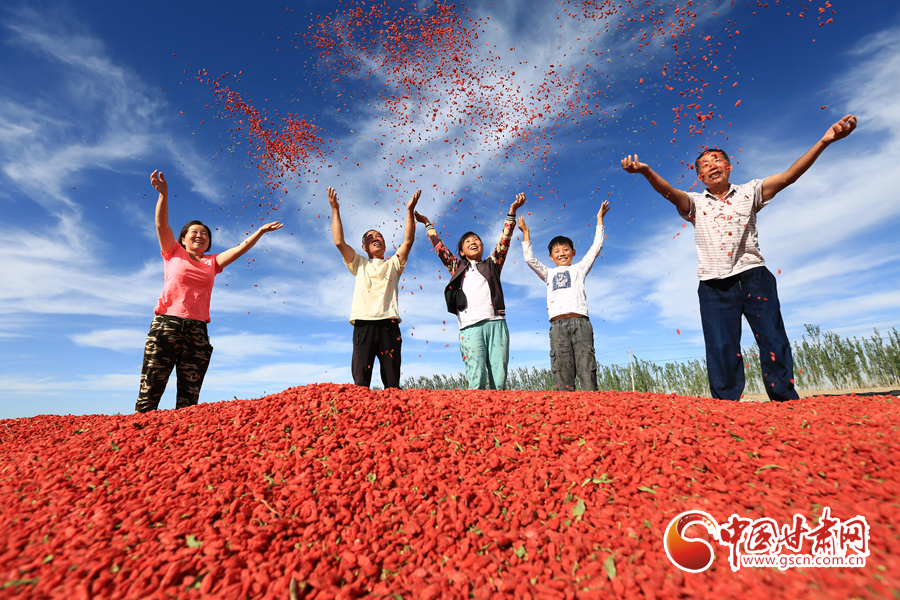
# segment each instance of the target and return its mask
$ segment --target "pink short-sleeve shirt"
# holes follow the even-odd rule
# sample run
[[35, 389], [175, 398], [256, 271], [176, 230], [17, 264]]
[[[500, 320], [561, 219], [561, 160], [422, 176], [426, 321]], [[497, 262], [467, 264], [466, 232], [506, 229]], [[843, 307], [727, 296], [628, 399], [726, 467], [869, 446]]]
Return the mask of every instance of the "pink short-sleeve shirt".
[[155, 314], [174, 316], [206, 322], [210, 322], [209, 311], [211, 295], [215, 276], [222, 271], [216, 259], [217, 254], [204, 256], [200, 262], [194, 261], [182, 246], [178, 243], [167, 253], [161, 253], [165, 261], [165, 283], [158, 302], [154, 310]]
[[741, 185], [733, 184], [723, 200], [706, 190], [701, 193], [687, 192], [690, 198], [690, 208], [688, 212], [678, 211], [682, 218], [692, 223], [695, 229], [695, 241], [698, 257], [698, 275], [701, 280], [722, 279], [766, 264], [760, 252], [756, 222], [756, 213], [769, 203], [762, 196], [763, 179], [757, 179]]

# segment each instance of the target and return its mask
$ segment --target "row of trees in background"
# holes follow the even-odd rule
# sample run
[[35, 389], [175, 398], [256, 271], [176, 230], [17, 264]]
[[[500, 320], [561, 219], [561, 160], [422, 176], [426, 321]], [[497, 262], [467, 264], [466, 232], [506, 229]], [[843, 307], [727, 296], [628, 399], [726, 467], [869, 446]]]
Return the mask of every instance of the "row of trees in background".
[[[792, 346], [796, 388], [804, 390], [851, 389], [900, 385], [900, 333], [894, 328], [884, 338], [876, 328], [870, 338], [843, 338], [832, 332], [822, 333], [818, 326], [806, 325], [807, 336]], [[639, 392], [672, 393], [687, 396], [709, 396], [706, 361], [702, 359], [680, 362], [656, 363], [635, 358], [633, 362], [634, 389]], [[537, 390], [555, 390], [555, 380], [549, 368], [512, 368], [507, 377], [508, 389]], [[598, 383], [601, 390], [632, 391], [631, 365], [598, 365]], [[461, 372], [454, 376], [436, 375], [405, 379], [403, 388], [436, 389], [464, 389], [468, 388], [465, 374]], [[746, 381], [745, 393], [765, 393], [758, 348], [755, 344], [743, 352]]]

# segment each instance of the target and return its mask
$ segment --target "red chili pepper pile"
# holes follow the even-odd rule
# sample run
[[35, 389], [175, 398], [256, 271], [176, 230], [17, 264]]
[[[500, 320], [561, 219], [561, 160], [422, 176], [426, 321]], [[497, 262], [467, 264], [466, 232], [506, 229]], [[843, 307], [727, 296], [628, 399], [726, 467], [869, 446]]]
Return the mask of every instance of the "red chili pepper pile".
[[[305, 598], [399, 597], [406, 598], [719, 598], [877, 598], [900, 588], [898, 409], [894, 397], [816, 398], [781, 404], [738, 403], [650, 394], [393, 390], [373, 391], [352, 386], [327, 384], [295, 388], [258, 400], [203, 404], [191, 409], [125, 416], [41, 417], [0, 421], [0, 596], [16, 598], [287, 598], [292, 576]], [[681, 572], [666, 558], [662, 535], [672, 517], [690, 508], [706, 511], [723, 523], [733, 513], [787, 524], [799, 512], [813, 523], [826, 505], [841, 520], [862, 514], [871, 526], [870, 555], [863, 569], [729, 569], [725, 549], [717, 545], [714, 566], [699, 575]]]

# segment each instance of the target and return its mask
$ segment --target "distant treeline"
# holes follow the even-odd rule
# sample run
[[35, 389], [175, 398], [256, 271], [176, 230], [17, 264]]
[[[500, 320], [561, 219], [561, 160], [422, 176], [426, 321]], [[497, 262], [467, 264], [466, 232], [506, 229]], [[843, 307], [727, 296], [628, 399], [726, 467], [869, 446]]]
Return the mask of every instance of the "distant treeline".
[[[876, 328], [871, 338], [843, 338], [832, 332], [822, 333], [819, 326], [805, 325], [808, 336], [792, 346], [796, 388], [805, 390], [848, 389], [900, 385], [900, 335], [894, 327], [884, 339]], [[633, 362], [634, 374], [634, 389], [639, 392], [674, 393], [687, 396], [709, 396], [709, 386], [705, 359], [660, 364], [635, 358]], [[550, 368], [511, 368], [507, 378], [508, 388], [526, 390], [555, 390], [555, 382]], [[632, 391], [631, 366], [625, 365], [598, 365], [598, 383], [601, 390]], [[407, 379], [401, 385], [405, 388], [432, 389], [464, 389], [468, 387], [465, 373], [459, 372], [455, 377], [441, 374]], [[745, 393], [764, 393], [758, 346], [754, 345], [742, 351], [746, 380]]]

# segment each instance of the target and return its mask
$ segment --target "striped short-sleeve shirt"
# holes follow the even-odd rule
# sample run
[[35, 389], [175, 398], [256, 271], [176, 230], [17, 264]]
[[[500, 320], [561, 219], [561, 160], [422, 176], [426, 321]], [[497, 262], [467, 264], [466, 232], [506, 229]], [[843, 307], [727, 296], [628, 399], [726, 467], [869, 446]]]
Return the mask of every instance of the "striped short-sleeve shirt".
[[701, 280], [722, 279], [766, 264], [759, 249], [756, 215], [769, 201], [762, 198], [762, 179], [757, 179], [741, 185], [732, 184], [728, 193], [721, 199], [707, 190], [701, 193], [687, 192], [690, 198], [690, 208], [688, 212], [678, 211], [682, 217], [694, 225], [696, 246], [698, 257], [698, 275]]

